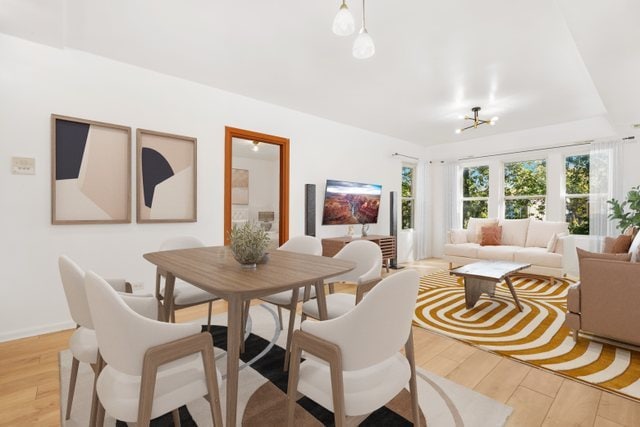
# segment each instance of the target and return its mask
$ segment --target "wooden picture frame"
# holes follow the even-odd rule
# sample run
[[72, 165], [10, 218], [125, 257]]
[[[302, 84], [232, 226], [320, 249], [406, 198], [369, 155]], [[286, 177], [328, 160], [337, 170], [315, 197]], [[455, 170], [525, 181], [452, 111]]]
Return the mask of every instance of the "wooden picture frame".
[[137, 159], [136, 163], [137, 179], [136, 187], [137, 223], [156, 223], [197, 222], [197, 138], [142, 129], [137, 129], [136, 137], [137, 147]]
[[131, 127], [60, 115], [51, 114], [51, 223], [55, 225], [76, 224], [115, 224], [131, 222]]

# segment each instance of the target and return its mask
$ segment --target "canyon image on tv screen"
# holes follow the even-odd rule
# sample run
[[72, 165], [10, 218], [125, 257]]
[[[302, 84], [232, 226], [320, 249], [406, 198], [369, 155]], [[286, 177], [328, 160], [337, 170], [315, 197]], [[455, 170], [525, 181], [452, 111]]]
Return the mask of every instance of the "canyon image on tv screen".
[[352, 224], [364, 224], [377, 223], [382, 186], [375, 184], [366, 184], [346, 181], [332, 180], [327, 180], [323, 212], [323, 225]]

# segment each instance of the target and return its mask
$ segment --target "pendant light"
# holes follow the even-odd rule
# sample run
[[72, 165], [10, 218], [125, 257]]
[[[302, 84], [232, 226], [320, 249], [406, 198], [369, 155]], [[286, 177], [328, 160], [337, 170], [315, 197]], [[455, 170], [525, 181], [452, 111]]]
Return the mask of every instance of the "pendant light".
[[355, 27], [354, 19], [346, 4], [346, 0], [343, 0], [338, 12], [335, 17], [333, 23], [333, 33], [339, 36], [348, 36], [354, 33]]
[[353, 46], [352, 53], [355, 58], [360, 59], [364, 59], [372, 57], [375, 53], [375, 46], [372, 38], [368, 33], [366, 28], [365, 13], [365, 0], [363, 0], [362, 13], [362, 26], [356, 39]]

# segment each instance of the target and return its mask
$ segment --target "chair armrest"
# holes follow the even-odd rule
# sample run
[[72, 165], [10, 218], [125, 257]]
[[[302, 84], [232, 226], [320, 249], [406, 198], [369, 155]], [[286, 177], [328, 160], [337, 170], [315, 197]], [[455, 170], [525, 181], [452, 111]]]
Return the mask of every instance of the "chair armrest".
[[467, 238], [467, 230], [463, 229], [452, 229], [448, 231], [447, 237], [447, 243], [453, 244], [457, 244], [468, 243]]
[[105, 279], [106, 282], [115, 290], [119, 292], [130, 293], [132, 293], [132, 288], [131, 284], [124, 279], [116, 278], [112, 278], [110, 279]]
[[158, 300], [153, 295], [147, 294], [139, 294], [123, 293], [119, 292], [119, 294], [126, 304], [137, 313], [147, 318], [155, 320], [158, 319]]

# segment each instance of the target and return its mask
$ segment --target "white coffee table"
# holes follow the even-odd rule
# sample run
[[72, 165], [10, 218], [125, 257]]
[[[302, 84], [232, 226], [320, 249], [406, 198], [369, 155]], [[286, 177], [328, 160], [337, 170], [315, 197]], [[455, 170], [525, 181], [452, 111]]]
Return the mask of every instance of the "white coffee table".
[[519, 311], [523, 310], [509, 276], [521, 270], [528, 268], [532, 264], [510, 262], [506, 261], [480, 261], [450, 270], [450, 274], [464, 278], [465, 298], [466, 308], [469, 309], [473, 308], [483, 292], [492, 297], [495, 295], [495, 288], [496, 284], [504, 280], [511, 292]]

